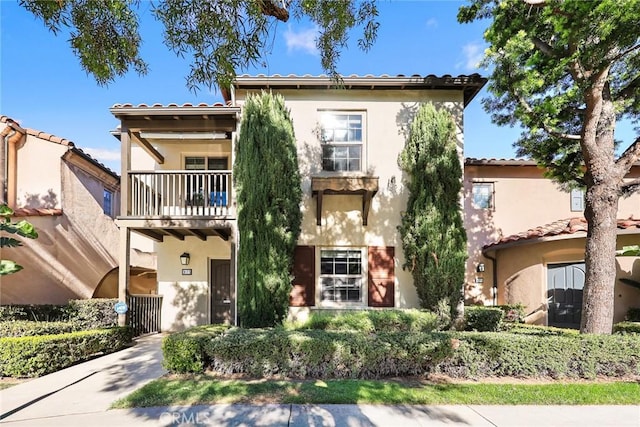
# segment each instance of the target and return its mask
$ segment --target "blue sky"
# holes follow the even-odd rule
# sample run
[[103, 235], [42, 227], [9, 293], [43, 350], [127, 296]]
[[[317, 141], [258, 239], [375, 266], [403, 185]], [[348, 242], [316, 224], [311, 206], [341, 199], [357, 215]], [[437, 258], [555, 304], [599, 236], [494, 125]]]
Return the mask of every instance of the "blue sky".
[[[179, 58], [163, 45], [161, 25], [151, 18], [149, 2], [142, 1], [143, 19], [140, 29], [143, 40], [142, 55], [149, 65], [150, 73], [141, 77], [132, 72], [105, 87], [98, 86], [93, 78], [82, 70], [64, 35], [55, 36], [15, 1], [0, 1], [1, 26], [0, 113], [19, 121], [22, 126], [36, 129], [69, 139], [109, 167], [119, 172], [119, 142], [109, 133], [118, 123], [108, 110], [115, 103], [213, 103], [221, 100], [220, 94], [203, 88], [196, 95], [186, 88], [185, 78], [188, 73], [189, 58]], [[458, 24], [455, 17], [461, 1], [425, 1], [380, 2], [380, 28], [376, 45], [367, 53], [358, 50], [355, 36], [343, 52], [338, 68], [342, 74], [389, 74], [452, 75], [478, 73], [487, 76], [487, 71], [476, 68], [485, 47], [482, 37], [485, 23]], [[314, 47], [314, 28], [309, 24], [292, 21], [278, 24], [266, 66], [244, 71], [250, 74], [322, 74], [319, 57]], [[514, 157], [513, 143], [521, 131], [492, 125], [489, 115], [482, 110], [480, 99], [488, 94], [483, 90], [465, 110], [465, 155], [469, 157]]]

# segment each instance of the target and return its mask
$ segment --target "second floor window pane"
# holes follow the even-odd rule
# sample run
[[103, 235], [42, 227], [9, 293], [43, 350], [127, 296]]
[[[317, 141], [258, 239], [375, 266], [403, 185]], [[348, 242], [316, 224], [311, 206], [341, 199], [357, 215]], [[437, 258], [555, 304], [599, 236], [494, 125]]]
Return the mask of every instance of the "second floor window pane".
[[347, 114], [324, 112], [321, 116], [322, 167], [326, 171], [360, 171], [362, 167], [363, 123], [363, 113], [351, 113]]

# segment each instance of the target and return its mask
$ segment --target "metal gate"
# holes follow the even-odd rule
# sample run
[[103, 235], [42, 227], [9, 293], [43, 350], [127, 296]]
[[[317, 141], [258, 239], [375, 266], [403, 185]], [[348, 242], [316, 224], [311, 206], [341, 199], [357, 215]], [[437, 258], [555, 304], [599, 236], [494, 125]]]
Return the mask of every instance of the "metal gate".
[[134, 330], [134, 336], [138, 336], [153, 333], [161, 332], [161, 316], [162, 296], [157, 295], [135, 294], [128, 295], [129, 317], [129, 324]]

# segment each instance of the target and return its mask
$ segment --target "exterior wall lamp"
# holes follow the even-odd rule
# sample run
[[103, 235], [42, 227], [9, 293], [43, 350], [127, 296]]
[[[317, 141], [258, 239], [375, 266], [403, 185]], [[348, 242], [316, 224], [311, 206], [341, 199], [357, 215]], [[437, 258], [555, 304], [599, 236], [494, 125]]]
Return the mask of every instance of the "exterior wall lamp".
[[485, 271], [485, 265], [484, 263], [480, 263], [477, 265], [476, 272], [481, 273]]
[[190, 259], [190, 254], [186, 252], [185, 252], [180, 255], [180, 261], [181, 265], [185, 265], [183, 266], [189, 265]]

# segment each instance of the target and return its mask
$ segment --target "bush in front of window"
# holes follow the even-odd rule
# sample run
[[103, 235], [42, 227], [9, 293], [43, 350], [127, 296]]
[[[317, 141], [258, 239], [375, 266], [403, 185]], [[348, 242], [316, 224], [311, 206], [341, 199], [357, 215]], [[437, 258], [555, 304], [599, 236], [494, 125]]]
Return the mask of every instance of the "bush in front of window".
[[359, 331], [365, 333], [410, 332], [430, 332], [438, 330], [439, 321], [436, 314], [428, 311], [413, 309], [395, 310], [363, 310], [343, 312], [327, 311], [317, 311], [310, 313], [309, 318], [305, 322], [298, 324], [286, 324], [287, 328], [300, 330], [311, 329], [339, 331]]

